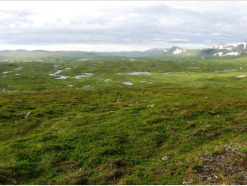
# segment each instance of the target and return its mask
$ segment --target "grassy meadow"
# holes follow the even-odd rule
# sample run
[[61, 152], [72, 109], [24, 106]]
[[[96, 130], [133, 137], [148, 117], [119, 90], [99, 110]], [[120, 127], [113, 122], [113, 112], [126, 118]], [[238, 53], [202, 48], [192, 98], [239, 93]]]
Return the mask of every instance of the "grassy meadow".
[[[187, 183], [194, 184], [210, 184], [209, 179], [204, 180], [199, 174], [204, 160], [202, 158], [206, 153], [215, 156], [222, 153], [219, 149], [233, 143], [241, 154], [247, 152], [246, 136], [247, 122], [247, 57], [231, 57], [170, 61], [162, 59], [148, 58], [112, 58], [83, 60], [59, 59], [41, 59], [1, 60], [0, 66], [0, 184], [25, 184], [29, 185], [44, 184], [115, 184], [168, 184], [179, 185]], [[240, 180], [247, 173], [244, 168], [239, 175], [227, 176], [223, 169], [217, 171], [217, 184], [237, 183], [233, 180]], [[247, 164], [247, 157], [235, 157], [236, 162], [243, 162]], [[147, 72], [137, 75], [129, 74], [134, 72]], [[123, 82], [133, 83], [128, 86]]]

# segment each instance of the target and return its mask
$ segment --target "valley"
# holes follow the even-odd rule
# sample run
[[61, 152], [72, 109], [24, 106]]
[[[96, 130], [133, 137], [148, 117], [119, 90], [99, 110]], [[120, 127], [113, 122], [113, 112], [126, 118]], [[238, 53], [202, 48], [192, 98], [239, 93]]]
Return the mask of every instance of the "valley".
[[152, 55], [140, 56], [140, 52], [119, 53], [58, 52], [36, 51], [0, 51], [0, 184], [23, 184], [27, 185], [52, 184], [60, 185], [65, 184], [126, 184], [149, 185], [161, 184], [165, 185], [210, 184], [246, 184], [247, 152], [246, 136], [247, 120], [246, 114], [247, 98], [247, 59], [245, 45], [241, 42], [239, 46], [231, 45], [231, 51], [221, 45], [211, 49], [193, 50], [176, 47], [169, 49], [158, 49], [158, 54], [151, 50]]

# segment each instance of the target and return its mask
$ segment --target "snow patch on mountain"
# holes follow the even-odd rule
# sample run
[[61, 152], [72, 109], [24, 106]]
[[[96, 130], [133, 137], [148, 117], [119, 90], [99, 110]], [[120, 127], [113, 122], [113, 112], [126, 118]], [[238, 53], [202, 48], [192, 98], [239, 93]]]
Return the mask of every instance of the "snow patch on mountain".
[[236, 56], [241, 54], [238, 52], [231, 52], [226, 54], [225, 55], [225, 56], [230, 55], [236, 55]]
[[220, 56], [224, 56], [233, 55], [237, 56], [241, 54], [241, 52], [231, 52], [224, 54], [222, 53], [224, 52], [219, 52], [217, 53], [216, 53], [212, 56], [218, 56], [216, 55]]
[[177, 48], [173, 53], [173, 54], [177, 54], [182, 52], [184, 50], [180, 49]]
[[247, 50], [247, 42], [240, 42], [236, 43], [232, 43], [222, 44], [218, 44], [213, 46], [214, 49], [225, 49], [230, 50], [234, 48], [237, 48], [238, 47], [239, 49], [242, 44], [243, 46], [244, 51], [246, 48]]
[[223, 52], [218, 52], [219, 57], [220, 56], [223, 56]]

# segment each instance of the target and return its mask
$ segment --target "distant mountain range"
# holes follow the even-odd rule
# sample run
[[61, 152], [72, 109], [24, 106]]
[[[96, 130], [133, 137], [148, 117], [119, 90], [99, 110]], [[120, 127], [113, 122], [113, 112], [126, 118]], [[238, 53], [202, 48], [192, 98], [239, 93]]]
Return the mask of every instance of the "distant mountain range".
[[28, 51], [24, 49], [12, 50], [4, 50], [0, 51], [0, 59], [13, 58], [11, 59], [23, 58], [21, 59], [27, 58], [31, 59], [36, 58], [41, 58], [50, 59], [48, 58], [57, 59], [63, 58], [70, 59], [88, 59], [116, 57], [150, 57], [158, 59], [166, 60], [198, 58], [205, 59], [203, 58], [219, 57], [240, 56], [247, 55], [247, 42], [240, 42], [236, 43], [217, 44], [211, 47], [213, 48], [199, 49], [186, 49], [175, 46], [169, 49], [159, 48], [154, 48], [144, 51], [133, 51], [111, 52], [94, 52], [72, 51], [48, 51], [40, 50]]
[[129, 51], [113, 52], [102, 52], [104, 53], [117, 55], [121, 55], [133, 57], [147, 57], [149, 56], [158, 55], [168, 51], [170, 49], [154, 48], [152, 49], [150, 49], [146, 51]]
[[228, 56], [238, 56], [247, 52], [247, 42], [237, 42], [239, 43], [235, 43], [219, 44], [215, 45], [211, 48], [201, 49], [185, 49], [175, 46], [169, 49], [157, 48], [150, 49], [146, 51], [140, 52], [141, 51], [121, 52], [107, 52], [105, 53], [114, 54], [127, 56], [138, 57], [149, 57], [147, 56], [161, 57], [161, 58], [166, 56], [168, 57], [172, 55], [176, 56], [177, 57], [196, 57], [201, 58], [219, 56], [219, 57]]
[[12, 51], [20, 52], [24, 52], [29, 51], [24, 49], [10, 50], [6, 49], [4, 50], [0, 50], [1, 51], [11, 51], [14, 52]]
[[232, 43], [222, 44], [218, 44], [213, 46], [214, 49], [226, 49], [232, 51], [230, 50], [237, 49], [242, 49], [246, 50], [247, 48], [247, 42], [240, 42], [236, 43]]
[[215, 45], [211, 48], [201, 49], [185, 49], [178, 47], [175, 46], [163, 53], [152, 57], [154, 57], [154, 58], [171, 60], [172, 59], [181, 59], [196, 58], [200, 58], [202, 59], [212, 57], [216, 57], [243, 56], [247, 56], [247, 42], [240, 42], [236, 43], [232, 43], [220, 44]]

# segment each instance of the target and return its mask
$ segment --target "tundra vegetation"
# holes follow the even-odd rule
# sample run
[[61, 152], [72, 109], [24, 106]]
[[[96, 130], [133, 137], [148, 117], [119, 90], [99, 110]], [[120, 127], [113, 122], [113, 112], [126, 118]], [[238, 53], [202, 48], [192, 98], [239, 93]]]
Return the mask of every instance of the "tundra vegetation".
[[[7, 184], [145, 184], [230, 184], [246, 184], [247, 148], [247, 110], [247, 56], [204, 58], [184, 58], [168, 60], [161, 57], [123, 57], [117, 56], [92, 58], [64, 57], [44, 57], [37, 55], [30, 59], [24, 57], [14, 58], [1, 57], [0, 66], [0, 184]], [[138, 75], [132, 74], [134, 72], [145, 72]], [[129, 81], [132, 85], [124, 84]], [[231, 167], [231, 171], [225, 167]]]

